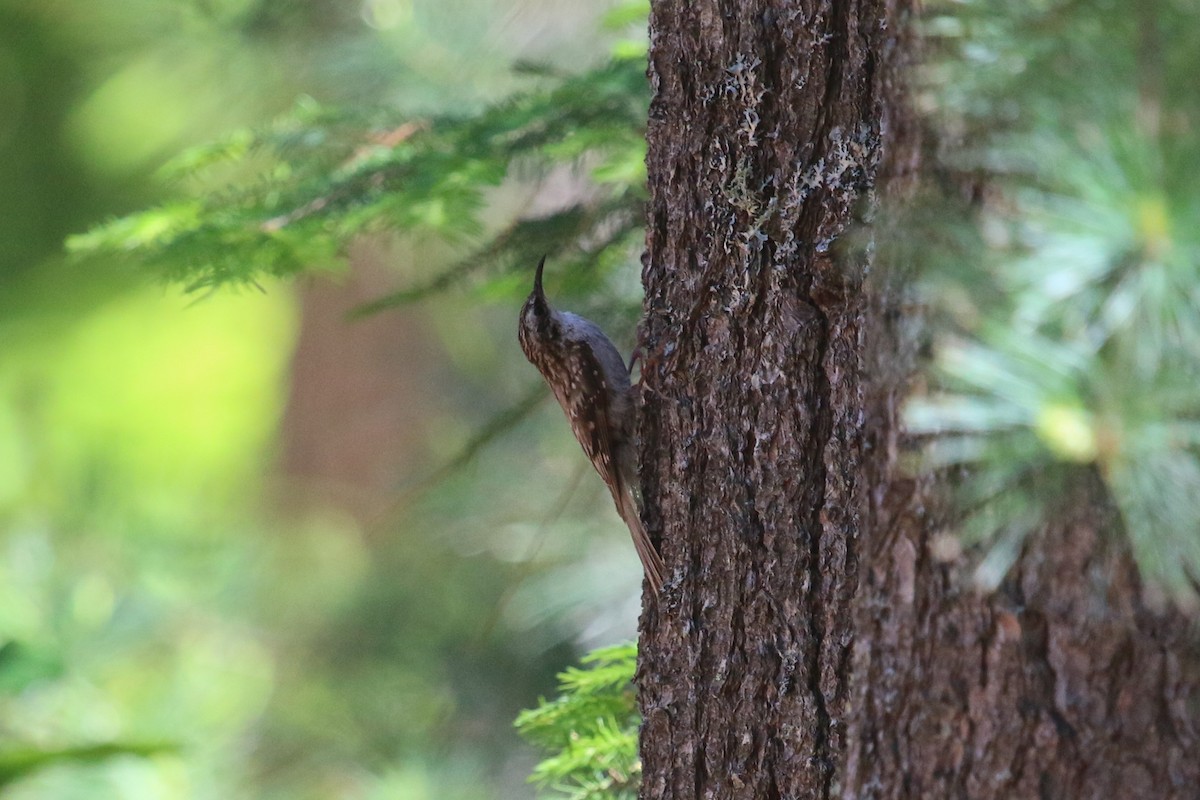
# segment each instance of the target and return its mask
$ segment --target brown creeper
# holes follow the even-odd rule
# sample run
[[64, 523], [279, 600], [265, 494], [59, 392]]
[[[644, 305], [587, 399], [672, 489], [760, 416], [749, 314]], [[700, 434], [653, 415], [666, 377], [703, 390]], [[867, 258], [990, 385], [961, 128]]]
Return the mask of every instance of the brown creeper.
[[529, 361], [540, 371], [568, 418], [574, 434], [611, 493], [618, 512], [628, 526], [647, 578], [655, 595], [662, 588], [664, 567], [642, 524], [633, 490], [637, 482], [636, 459], [633, 441], [633, 402], [628, 369], [614, 345], [595, 324], [572, 313], [555, 311], [548, 303], [542, 289], [544, 256], [537, 267], [533, 289], [521, 311], [518, 334], [520, 344]]

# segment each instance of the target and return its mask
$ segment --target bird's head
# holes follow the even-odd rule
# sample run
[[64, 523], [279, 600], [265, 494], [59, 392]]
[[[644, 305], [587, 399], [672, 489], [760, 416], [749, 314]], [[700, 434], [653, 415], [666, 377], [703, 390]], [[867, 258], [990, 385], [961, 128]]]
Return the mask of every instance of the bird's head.
[[538, 344], [554, 336], [555, 323], [554, 314], [544, 294], [542, 280], [545, 261], [544, 255], [539, 262], [536, 270], [533, 289], [527, 299], [521, 311], [518, 334], [521, 346], [528, 357], [533, 361], [533, 353], [537, 351]]

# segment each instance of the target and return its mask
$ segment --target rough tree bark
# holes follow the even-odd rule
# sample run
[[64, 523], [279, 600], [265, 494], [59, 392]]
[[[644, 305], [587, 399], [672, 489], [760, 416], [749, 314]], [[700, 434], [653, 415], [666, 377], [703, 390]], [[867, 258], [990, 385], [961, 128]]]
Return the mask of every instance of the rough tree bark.
[[911, 45], [905, 32], [911, 0], [654, 0], [651, 14], [648, 249], [644, 273], [642, 452], [646, 516], [668, 564], [669, 585], [643, 616], [639, 683], [642, 712], [643, 798], [1023, 798], [1200, 797], [1200, 657], [1184, 619], [1149, 609], [1105, 507], [1085, 487], [1062, 522], [1034, 537], [1005, 585], [991, 597], [978, 597], [929, 546], [938, 526], [927, 483], [904, 476], [898, 466], [898, 406], [913, 359], [894, 298], [868, 245], [848, 246], [846, 232], [884, 195], [902, 197], [912, 184], [920, 151], [900, 80]]

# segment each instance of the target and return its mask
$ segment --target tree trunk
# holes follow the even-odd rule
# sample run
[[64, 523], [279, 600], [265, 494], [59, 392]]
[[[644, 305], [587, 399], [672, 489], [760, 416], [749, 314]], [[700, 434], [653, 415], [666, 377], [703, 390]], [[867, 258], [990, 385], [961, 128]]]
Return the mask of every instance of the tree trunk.
[[911, 47], [906, 31], [909, 0], [723, 0], [654, 0], [651, 15], [648, 239], [641, 432], [646, 517], [667, 563], [668, 585], [643, 616], [639, 683], [642, 712], [643, 798], [842, 798], [1200, 797], [1200, 659], [1183, 619], [1146, 609], [1127, 555], [1105, 534], [1115, 526], [1094, 490], [1081, 495], [1072, 513], [1031, 541], [1009, 579], [994, 596], [980, 597], [958, 576], [956, 561], [937, 558], [928, 483], [905, 477], [897, 467], [898, 413], [914, 348], [866, 237], [845, 233], [871, 211], [877, 192], [899, 198], [911, 188], [919, 148], [899, 76]]

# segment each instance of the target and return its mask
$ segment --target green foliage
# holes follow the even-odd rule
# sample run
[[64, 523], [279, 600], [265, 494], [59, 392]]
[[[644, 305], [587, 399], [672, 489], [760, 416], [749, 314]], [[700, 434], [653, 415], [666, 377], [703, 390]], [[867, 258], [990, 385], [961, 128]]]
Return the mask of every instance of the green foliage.
[[636, 800], [641, 775], [636, 742], [640, 722], [632, 682], [636, 666], [637, 653], [635, 644], [629, 643], [596, 650], [582, 659], [587, 668], [570, 668], [559, 675], [560, 696], [550, 701], [542, 700], [537, 708], [522, 712], [515, 724], [522, 736], [550, 755], [539, 763], [530, 779], [571, 800]]
[[927, 452], [935, 466], [966, 465], [961, 501], [965, 540], [991, 543], [979, 573], [985, 585], [997, 583], [1019, 552], [1024, 537], [1070, 502], [1068, 489], [1085, 472], [1099, 474], [1121, 516], [1143, 574], [1187, 604], [1200, 571], [1200, 357], [1200, 143], [1200, 97], [1183, 77], [1200, 68], [1200, 20], [1194, 7], [1176, 3], [1116, 4], [1098, 1], [1003, 5], [970, 2], [930, 21], [930, 30], [946, 56], [929, 72], [929, 99], [947, 141], [950, 168], [986, 172], [993, 192], [977, 211], [973, 233], [954, 238], [924, 276], [939, 333], [935, 343], [935, 392], [910, 404], [909, 430], [932, 436]]
[[[531, 430], [520, 450], [481, 447], [528, 412], [541, 397], [525, 394], [471, 439], [471, 418], [490, 414], [496, 395], [462, 389], [474, 376], [438, 374], [439, 409], [423, 421], [435, 460], [459, 450], [436, 478], [476, 456], [492, 486], [462, 471], [433, 487], [370, 531], [330, 508], [277, 519], [276, 449], [297, 312], [290, 292], [270, 277], [336, 266], [351, 238], [396, 230], [452, 242], [457, 259], [430, 260], [402, 274], [409, 288], [372, 305], [377, 309], [465, 286], [508, 303], [543, 252], [581, 289], [599, 287], [640, 243], [645, 106], [644, 27], [609, 64], [580, 75], [494, 69], [486, 76], [463, 74], [472, 44], [455, 17], [466, 17], [488, 37], [478, 2], [389, 21], [379, 14], [412, 12], [412, 3], [317, 3], [129, 1], [98, 5], [76, 0], [42, 5], [0, 0], [0, 18], [35, 16], [63, 43], [44, 54], [24, 23], [0, 28], [0, 77], [7, 113], [0, 125], [0, 170], [14, 187], [0, 257], [3, 282], [0, 368], [0, 783], [5, 797], [70, 799], [87, 797], [484, 798], [512, 794], [507, 766], [520, 743], [508, 723], [571, 657], [579, 610], [611, 572], [572, 582], [573, 598], [536, 572], [578, 563], [600, 526], [569, 482], [553, 514], [564, 516], [549, 544], [529, 519], [543, 512], [543, 498], [512, 491], [511, 474], [557, 478], [564, 459]], [[152, 195], [142, 172], [165, 153], [234, 126], [250, 126], [178, 156], [159, 171], [159, 205], [72, 237], [67, 264], [42, 265], [47, 241]], [[516, 220], [498, 217], [527, 186], [548, 174], [571, 187], [561, 205]], [[435, 324], [470, 342], [489, 320], [477, 308], [440, 316]], [[197, 289], [257, 284], [269, 292], [209, 292], [193, 297], [142, 285], [146, 275]], [[355, 93], [373, 100], [424, 97], [421, 114], [355, 107]], [[431, 41], [420, 26], [434, 16], [454, 23], [451, 47]], [[476, 114], [478, 99], [495, 85], [524, 90]], [[300, 90], [313, 95], [272, 125], [250, 122], [284, 107]], [[384, 38], [405, 45], [402, 70], [380, 62]], [[55, 218], [36, 240], [26, 228]], [[311, 13], [313, 30], [294, 23]]]
[[[160, 276], [195, 288], [241, 283], [335, 266], [346, 243], [357, 234], [399, 229], [432, 234], [453, 242], [485, 240], [481, 247], [441, 276], [423, 279], [419, 287], [376, 305], [407, 301], [499, 264], [526, 270], [543, 253], [597, 252], [626, 241], [630, 231], [640, 226], [646, 104], [644, 61], [626, 57], [580, 75], [544, 77], [543, 84], [474, 115], [413, 118], [386, 111], [372, 113], [336, 111], [305, 98], [290, 115], [263, 129], [238, 131], [219, 143], [187, 151], [164, 168], [163, 175], [191, 188], [193, 196], [114, 221], [68, 240], [75, 254], [120, 254], [140, 260]], [[556, 165], [586, 166], [596, 187], [570, 206], [538, 220], [520, 220], [487, 238], [479, 218], [488, 188], [521, 171], [544, 171]]]
[[[523, 566], [486, 549], [521, 532], [493, 524], [470, 544], [461, 529], [484, 513], [520, 520], [528, 515], [519, 492], [440, 486], [428, 495], [453, 511], [423, 515], [370, 541], [354, 523], [335, 513], [277, 520], [257, 508], [282, 398], [282, 377], [292, 345], [292, 310], [287, 292], [222, 292], [199, 303], [178, 293], [142, 290], [111, 298], [54, 332], [0, 320], [0, 540], [0, 780], [5, 798], [187, 797], [329, 798], [335, 786], [355, 780], [370, 797], [489, 798], [505, 794], [495, 776], [520, 743], [508, 724], [574, 652], [549, 625], [526, 622], [515, 636], [501, 617], [488, 636], [483, 622], [517, 581]], [[484, 473], [514, 471], [513, 459], [491, 451]], [[535, 455], [514, 470], [533, 474]]]
[[121, 756], [147, 757], [178, 750], [174, 745], [153, 743], [149, 744], [111, 742], [102, 744], [56, 749], [28, 749], [0, 752], [0, 789], [34, 772], [56, 766], [91, 764]]

